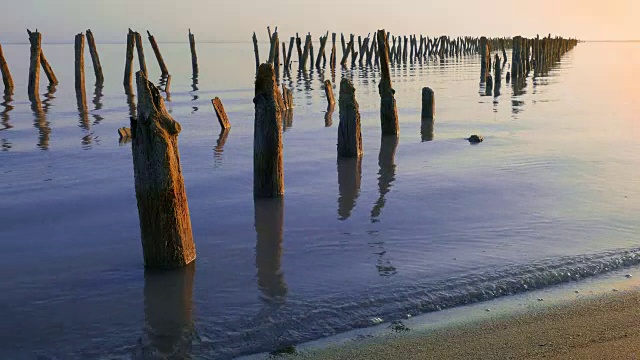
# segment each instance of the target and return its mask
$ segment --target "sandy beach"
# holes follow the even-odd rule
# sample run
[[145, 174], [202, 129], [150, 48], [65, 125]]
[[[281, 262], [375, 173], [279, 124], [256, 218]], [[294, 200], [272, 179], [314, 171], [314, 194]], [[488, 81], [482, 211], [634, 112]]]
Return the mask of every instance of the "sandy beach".
[[630, 291], [604, 295], [516, 315], [480, 321], [476, 323], [437, 330], [409, 332], [405, 335], [380, 338], [357, 344], [333, 347], [310, 354], [300, 355], [295, 358], [332, 360], [345, 359], [548, 359], [637, 359], [640, 353], [640, 291]]

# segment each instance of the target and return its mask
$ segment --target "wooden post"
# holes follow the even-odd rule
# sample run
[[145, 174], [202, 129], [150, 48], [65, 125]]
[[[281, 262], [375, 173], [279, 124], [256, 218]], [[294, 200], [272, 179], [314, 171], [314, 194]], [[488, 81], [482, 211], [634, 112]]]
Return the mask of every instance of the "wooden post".
[[140, 33], [136, 32], [134, 32], [135, 40], [137, 51], [139, 63], [140, 70], [144, 72], [145, 76], [148, 77], [149, 75], [147, 71], [146, 62], [144, 52], [143, 45]]
[[14, 87], [14, 83], [12, 77], [10, 73], [9, 68], [3, 53], [1, 45], [0, 46], [0, 72], [2, 76], [4, 85], [4, 93], [7, 94], [13, 93]]
[[130, 28], [127, 37], [126, 59], [125, 66], [125, 70], [124, 79], [123, 83], [125, 88], [125, 92], [129, 93], [133, 93], [132, 81], [134, 54], [135, 40], [135, 36], [132, 30]]
[[332, 33], [332, 48], [330, 58], [330, 67], [331, 69], [335, 69], [336, 65], [336, 33]]
[[395, 91], [392, 87], [390, 76], [389, 61], [389, 55], [387, 51], [387, 38], [384, 30], [378, 30], [377, 36], [380, 59], [381, 75], [379, 86], [379, 92], [381, 99], [381, 105], [380, 110], [382, 135], [399, 135], [398, 117], [396, 103], [394, 96]]
[[315, 65], [318, 70], [320, 67], [323, 54], [324, 56], [326, 43], [328, 39], [328, 30], [326, 34], [326, 35], [320, 38], [320, 46], [318, 54]]
[[433, 120], [435, 117], [435, 98], [434, 91], [428, 87], [424, 87], [422, 90], [422, 108], [421, 117], [424, 121], [424, 119], [429, 119]]
[[340, 65], [344, 67], [346, 66], [348, 57], [350, 54], [354, 44], [353, 45], [353, 41], [350, 41], [347, 46], [345, 52], [343, 53], [343, 57], [341, 61]]
[[274, 56], [273, 60], [274, 70], [276, 74], [276, 80], [280, 79], [279, 78], [280, 70], [280, 56], [279, 45], [280, 47], [279, 36], [277, 30], [272, 34], [272, 38], [273, 42], [272, 43], [274, 47]]
[[488, 47], [487, 38], [483, 36], [480, 40], [481, 65], [481, 71], [480, 82], [485, 84], [487, 78], [490, 74], [489, 65], [490, 61], [490, 55]]
[[294, 45], [295, 41], [295, 39], [294, 37], [290, 37], [290, 41], [289, 45], [288, 54], [285, 60], [285, 69], [287, 69], [287, 72], [291, 67], [291, 58]]
[[75, 36], [75, 47], [74, 45], [75, 53], [75, 87], [78, 98], [79, 99], [84, 97], [86, 102], [85, 85], [84, 60], [84, 34], [80, 33]]
[[100, 85], [104, 83], [104, 78], [102, 69], [97, 49], [94, 37], [90, 29], [86, 30], [87, 43], [88, 43], [93, 66], [96, 79], [96, 85]]
[[[59, 83], [52, 68], [49, 63], [45, 56], [41, 48], [40, 59], [40, 66], [41, 64], [43, 70], [49, 81], [50, 85], [56, 85]], [[29, 36], [30, 42], [32, 38], [31, 36], [32, 32], [31, 31], [27, 29]]]
[[192, 60], [192, 68], [193, 74], [198, 74], [199, 71], [198, 66], [198, 60], [197, 60], [195, 37], [191, 32], [189, 28], [189, 40], [191, 52]]
[[327, 108], [330, 109], [334, 109], [335, 105], [335, 99], [332, 84], [330, 80], [325, 80], [324, 85], [328, 105]]
[[155, 39], [151, 34], [149, 31], [147, 31], [148, 37], [161, 70], [161, 75], [165, 76], [169, 74], [167, 67], [160, 52], [160, 50]]
[[309, 56], [311, 44], [312, 39], [310, 34], [306, 36], [305, 44], [303, 53], [301, 63], [299, 64], [300, 68], [306, 70], [307, 66], [307, 61]]
[[355, 97], [355, 89], [349, 78], [343, 78], [340, 83], [339, 114], [340, 120], [338, 130], [338, 142], [337, 147], [338, 157], [359, 157], [363, 155], [362, 139], [361, 132], [359, 106]]
[[497, 96], [496, 97], [500, 95], [501, 85], [501, 73], [500, 58], [497, 53], [495, 56], [494, 77], [494, 96]]
[[28, 92], [30, 100], [39, 99], [39, 88], [41, 45], [41, 35], [38, 31], [30, 33], [30, 45], [31, 43], [30, 52], [30, 68], [29, 73]]
[[220, 125], [222, 129], [228, 129], [231, 127], [226, 113], [223, 105], [221, 101], [218, 97], [214, 97], [216, 98], [212, 99], [212, 104], [214, 109]]
[[178, 147], [178, 135], [181, 130], [180, 124], [174, 120], [167, 111], [158, 89], [148, 80], [145, 73], [141, 71], [136, 74], [138, 100], [137, 119], [132, 121], [132, 148], [136, 196], [137, 200], [145, 267], [150, 268], [176, 268], [185, 266], [195, 260], [196, 254], [186, 193], [180, 163], [180, 157]]
[[282, 135], [283, 127], [281, 111], [276, 100], [278, 96], [278, 90], [275, 78], [275, 73], [272, 64], [261, 64], [259, 69], [255, 85], [255, 96], [254, 100], [255, 108], [254, 139], [254, 198], [265, 198], [282, 197], [284, 193], [284, 173], [283, 158]]
[[302, 54], [301, 39], [298, 35], [298, 33], [296, 33], [296, 45], [298, 57], [299, 67], [301, 67], [302, 58]]
[[491, 96], [493, 92], [493, 78], [491, 74], [489, 73], [487, 76], [486, 80], [485, 93], [486, 96]]
[[259, 65], [260, 65], [259, 55], [259, 51], [257, 38], [255, 32], [254, 32], [252, 37], [253, 41], [254, 51], [256, 66], [256, 73], [257, 73]]

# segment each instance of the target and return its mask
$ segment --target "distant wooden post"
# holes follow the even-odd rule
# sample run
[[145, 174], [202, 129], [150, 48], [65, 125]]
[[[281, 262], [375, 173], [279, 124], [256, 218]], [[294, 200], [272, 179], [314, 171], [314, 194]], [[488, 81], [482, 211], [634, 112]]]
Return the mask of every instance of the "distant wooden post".
[[344, 67], [346, 66], [348, 57], [352, 51], [354, 45], [353, 41], [350, 41], [347, 46], [342, 58], [340, 65]]
[[189, 40], [191, 52], [192, 60], [192, 65], [193, 75], [198, 74], [199, 71], [198, 66], [198, 60], [197, 60], [195, 37], [191, 32], [189, 28]]
[[84, 59], [84, 34], [80, 33], [75, 36], [75, 43], [74, 47], [75, 53], [75, 86], [78, 109], [82, 115], [87, 113], [86, 97], [85, 82]]
[[259, 52], [258, 41], [255, 32], [254, 32], [252, 37], [253, 41], [254, 51], [256, 66], [256, 73], [257, 73], [259, 65], [260, 65]]
[[14, 87], [14, 83], [7, 63], [3, 53], [1, 45], [0, 46], [0, 72], [2, 76], [4, 85], [4, 90], [5, 94], [13, 93]]
[[308, 60], [311, 49], [311, 45], [312, 39], [310, 34], [309, 33], [306, 37], [304, 49], [300, 66], [300, 68], [306, 70], [307, 64], [307, 60]]
[[161, 75], [165, 76], [169, 74], [167, 67], [164, 61], [157, 43], [155, 39], [151, 34], [149, 31], [147, 31], [148, 37], [161, 70]]
[[290, 62], [291, 64], [291, 58], [294, 45], [295, 41], [295, 39], [294, 37], [290, 37], [290, 41], [289, 45], [288, 52], [287, 56], [285, 60], [285, 67], [287, 70], [288, 71], [291, 67]]
[[94, 71], [96, 78], [96, 85], [100, 85], [104, 83], [104, 78], [102, 69], [97, 49], [94, 37], [90, 29], [86, 30], [87, 43], [89, 47], [90, 53], [92, 60]]
[[330, 58], [330, 67], [331, 69], [335, 69], [336, 65], [336, 33], [332, 33], [332, 48]]
[[328, 109], [334, 109], [335, 105], [335, 99], [332, 84], [330, 80], [325, 80], [324, 84], [325, 86], [325, 92], [328, 104]]
[[28, 92], [30, 100], [39, 99], [39, 86], [41, 46], [41, 35], [38, 31], [30, 33], [30, 68], [29, 73]]
[[187, 198], [180, 163], [180, 157], [178, 147], [178, 137], [181, 127], [166, 110], [163, 99], [158, 90], [146, 77], [145, 73], [141, 71], [136, 74], [138, 99], [137, 120], [132, 120], [132, 146], [135, 186], [139, 216], [145, 267], [150, 268], [173, 268], [182, 267], [192, 262], [196, 256]]
[[230, 124], [226, 113], [223, 105], [221, 101], [218, 97], [215, 97], [212, 101], [213, 106], [220, 125], [222, 129], [228, 129], [230, 128]]
[[338, 130], [338, 140], [337, 149], [338, 157], [360, 157], [363, 153], [359, 107], [355, 97], [355, 89], [349, 78], [342, 78], [340, 85], [339, 108], [339, 116], [340, 120]]
[[328, 39], [328, 30], [326, 34], [326, 35], [320, 38], [320, 46], [317, 58], [315, 63], [315, 67], [319, 69], [321, 65], [322, 58], [325, 52], [325, 49], [326, 43]]
[[421, 117], [424, 121], [424, 119], [435, 119], [435, 98], [434, 91], [428, 87], [424, 87], [422, 90], [422, 108]]
[[[43, 51], [41, 48], [40, 59], [40, 64], [51, 85], [56, 85], [59, 83], [57, 78], [54, 73], [53, 70], [45, 56]], [[32, 37], [31, 36], [32, 32], [31, 31], [27, 29], [29, 36], [31, 42]]]
[[501, 66], [500, 62], [501, 60], [497, 53], [495, 56], [494, 77], [494, 96], [497, 96], [496, 97], [500, 95], [501, 85]]
[[379, 92], [381, 99], [381, 106], [380, 110], [382, 135], [399, 135], [398, 117], [396, 103], [394, 95], [395, 91], [392, 87], [390, 76], [388, 47], [386, 34], [384, 30], [378, 30], [377, 36], [380, 59], [381, 77], [379, 85]]
[[481, 67], [481, 75], [480, 79], [481, 83], [485, 82], [490, 74], [489, 65], [490, 61], [490, 56], [487, 39], [486, 37], [481, 37], [480, 40]]
[[298, 57], [299, 67], [301, 66], [302, 58], [302, 54], [301, 39], [298, 35], [298, 33], [296, 33], [296, 45]]
[[133, 93], [132, 82], [134, 56], [135, 38], [133, 31], [130, 28], [127, 37], [126, 59], [125, 66], [125, 70], [124, 79], [123, 83], [125, 88], [125, 91], [129, 93]]
[[255, 86], [255, 96], [254, 100], [255, 108], [254, 139], [254, 198], [261, 198], [282, 197], [284, 193], [284, 176], [282, 134], [283, 128], [281, 110], [277, 103], [278, 89], [272, 64], [260, 64]]
[[138, 57], [140, 70], [144, 72], [145, 76], [148, 78], [149, 74], [147, 70], [146, 63], [143, 46], [142, 39], [140, 33], [134, 31], [135, 41]]
[[280, 71], [280, 53], [279, 48], [280, 44], [279, 39], [279, 35], [276, 28], [276, 30], [272, 35], [274, 46], [275, 47], [274, 52], [275, 50], [274, 57], [274, 70], [276, 74], [276, 79], [280, 78], [279, 77]]

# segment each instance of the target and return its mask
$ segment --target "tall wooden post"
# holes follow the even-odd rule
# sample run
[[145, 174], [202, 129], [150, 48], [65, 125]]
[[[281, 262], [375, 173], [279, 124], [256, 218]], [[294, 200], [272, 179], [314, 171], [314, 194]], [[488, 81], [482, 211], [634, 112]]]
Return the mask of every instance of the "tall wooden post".
[[483, 36], [480, 40], [481, 65], [481, 74], [480, 79], [481, 83], [486, 83], [487, 78], [490, 74], [489, 65], [490, 61], [490, 56], [487, 38]]
[[164, 61], [157, 43], [155, 39], [148, 30], [147, 32], [148, 36], [148, 38], [151, 44], [155, 55], [157, 60], [160, 67], [162, 76], [166, 76], [170, 74], [169, 73], [166, 65]]
[[140, 33], [134, 31], [135, 41], [138, 57], [140, 70], [144, 72], [144, 73], [147, 78], [149, 74], [147, 70], [146, 63], [143, 46], [142, 39]]
[[382, 135], [399, 135], [398, 116], [396, 103], [394, 95], [395, 91], [392, 87], [390, 76], [388, 47], [387, 44], [388, 39], [384, 30], [378, 30], [377, 36], [380, 59], [381, 77], [379, 85], [379, 92], [381, 99], [381, 106], [380, 110]]
[[255, 108], [254, 139], [254, 198], [265, 198], [282, 197], [284, 193], [284, 176], [282, 134], [283, 129], [281, 111], [276, 100], [278, 96], [278, 89], [275, 77], [275, 73], [272, 64], [260, 64], [255, 85], [255, 96], [254, 100]]
[[363, 151], [361, 131], [359, 107], [355, 97], [355, 89], [349, 78], [342, 78], [340, 85], [339, 108], [339, 114], [340, 120], [338, 130], [338, 138], [337, 149], [338, 157], [359, 157], [363, 155]]
[[[43, 70], [49, 81], [50, 85], [56, 85], [59, 83], [57, 78], [53, 70], [45, 56], [43, 51], [41, 48], [40, 57], [40, 66], [41, 64]], [[32, 32], [31, 31], [27, 29], [29, 36], [30, 42], [32, 38], [31, 36]]]
[[429, 119], [433, 120], [435, 117], [435, 98], [434, 91], [428, 87], [424, 87], [422, 90], [422, 106], [421, 117], [424, 121], [424, 119]]
[[125, 64], [125, 71], [123, 84], [125, 88], [125, 92], [133, 94], [132, 80], [134, 56], [135, 38], [134, 32], [130, 28], [127, 37], [126, 59]]
[[192, 70], [194, 75], [199, 73], [198, 64], [198, 60], [197, 60], [195, 37], [191, 32], [189, 28], [189, 40], [191, 52], [192, 60]]
[[336, 33], [332, 33], [332, 48], [330, 58], [330, 67], [331, 69], [335, 69], [336, 65]]
[[104, 78], [102, 69], [97, 49], [94, 37], [91, 30], [89, 28], [86, 32], [87, 42], [89, 46], [90, 53], [92, 60], [94, 71], [96, 78], [96, 85], [100, 85], [104, 83]]
[[145, 267], [150, 268], [176, 268], [185, 266], [196, 259], [196, 253], [192, 235], [192, 230], [187, 198], [180, 163], [180, 157], [178, 149], [178, 135], [181, 130], [180, 124], [174, 120], [165, 108], [164, 101], [157, 88], [148, 80], [145, 73], [141, 71], [136, 74], [138, 99], [137, 120], [132, 120], [132, 147], [136, 195], [139, 216]]
[[6, 60], [3, 53], [1, 45], [0, 46], [0, 72], [2, 76], [4, 85], [4, 90], [5, 94], [13, 93], [14, 87], [14, 83]]
[[40, 61], [41, 51], [41, 35], [38, 31], [30, 33], [30, 66], [29, 73], [28, 92], [30, 100], [34, 101], [32, 100], [39, 98]]
[[80, 33], [75, 36], [75, 43], [74, 47], [75, 51], [75, 87], [79, 108], [81, 110], [86, 108], [85, 76], [84, 67], [84, 34]]

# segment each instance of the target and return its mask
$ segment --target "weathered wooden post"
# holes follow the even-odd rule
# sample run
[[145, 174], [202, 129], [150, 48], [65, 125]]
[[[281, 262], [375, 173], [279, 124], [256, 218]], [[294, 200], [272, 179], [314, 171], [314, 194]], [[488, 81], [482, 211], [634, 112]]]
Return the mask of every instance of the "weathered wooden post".
[[421, 117], [424, 121], [424, 119], [429, 119], [433, 120], [435, 117], [435, 98], [434, 91], [428, 87], [424, 87], [422, 90], [422, 106]]
[[198, 69], [198, 60], [197, 60], [195, 37], [191, 32], [189, 28], [189, 40], [191, 52], [192, 60], [192, 66], [193, 74], [198, 74], [199, 70]]
[[152, 46], [155, 55], [157, 60], [160, 67], [162, 76], [165, 76], [169, 74], [167, 67], [164, 61], [157, 43], [155, 39], [147, 29], [148, 38]]
[[288, 72], [289, 71], [291, 67], [291, 58], [294, 45], [295, 41], [295, 39], [294, 37], [290, 37], [290, 41], [288, 50], [288, 54], [285, 60], [285, 70], [286, 68]]
[[332, 33], [332, 48], [330, 58], [330, 67], [331, 69], [335, 69], [336, 65], [336, 55], [337, 57], [336, 50], [336, 33]]
[[140, 70], [144, 72], [145, 76], [149, 76], [148, 72], [147, 71], [146, 63], [143, 46], [142, 39], [140, 33], [136, 32], [134, 32], [135, 42], [137, 50], [138, 58], [139, 62]]
[[226, 113], [223, 105], [221, 101], [218, 97], [214, 97], [216, 98], [212, 99], [212, 104], [216, 114], [217, 118], [222, 129], [228, 129], [231, 127]]
[[355, 97], [355, 88], [349, 79], [343, 78], [340, 85], [339, 110], [339, 114], [340, 120], [338, 130], [338, 142], [337, 147], [338, 157], [359, 157], [363, 155], [362, 139], [361, 132], [359, 106]]
[[274, 49], [274, 55], [273, 60], [274, 70], [276, 74], [276, 79], [279, 79], [280, 69], [280, 56], [279, 45], [280, 47], [279, 36], [277, 30], [272, 34], [272, 42]]
[[84, 61], [84, 34], [80, 33], [75, 36], [75, 43], [74, 47], [75, 51], [75, 87], [78, 103], [79, 110], [86, 110], [86, 99], [85, 84]]
[[326, 43], [328, 39], [328, 30], [326, 34], [326, 35], [321, 37], [320, 40], [320, 46], [317, 58], [315, 63], [315, 67], [319, 69], [320, 67], [322, 58], [325, 53], [325, 49]]
[[497, 53], [495, 56], [494, 77], [494, 96], [497, 96], [496, 97], [500, 95], [501, 85], [501, 73], [500, 58]]
[[[44, 54], [43, 50], [41, 48], [40, 59], [40, 66], [41, 64], [43, 70], [49, 81], [50, 85], [56, 85], [59, 83], [52, 68], [49, 63]], [[31, 36], [32, 32], [31, 31], [27, 29], [29, 36], [30, 42], [32, 38]]]
[[282, 123], [281, 110], [277, 104], [278, 89], [275, 79], [275, 73], [272, 64], [260, 64], [255, 86], [255, 96], [254, 100], [255, 108], [254, 139], [254, 198], [265, 198], [282, 197], [284, 193], [284, 176], [282, 134]]
[[480, 82], [484, 84], [490, 73], [489, 67], [490, 59], [490, 54], [487, 41], [487, 38], [483, 36], [480, 39], [481, 66], [481, 71]]
[[304, 49], [301, 61], [302, 62], [298, 65], [301, 69], [306, 70], [307, 66], [307, 62], [311, 49], [311, 43], [312, 39], [310, 34], [306, 36]]
[[253, 42], [255, 59], [256, 65], [256, 73], [257, 73], [259, 65], [260, 65], [259, 55], [259, 51], [257, 38], [255, 33], [254, 31], [252, 38]]
[[3, 53], [1, 45], [0, 46], [0, 72], [2, 76], [4, 85], [4, 93], [7, 94], [13, 93], [14, 87], [14, 83], [7, 63]]
[[99, 57], [94, 37], [92, 32], [89, 28], [86, 32], [87, 42], [88, 43], [93, 66], [96, 79], [96, 85], [101, 85], [104, 81], [104, 77]]
[[493, 79], [491, 74], [489, 74], [486, 79], [485, 94], [487, 96], [491, 96], [493, 92]]
[[347, 60], [352, 50], [354, 43], [353, 45], [353, 41], [350, 41], [347, 46], [345, 52], [344, 50], [343, 55], [340, 65], [346, 68]]
[[38, 31], [30, 33], [30, 65], [29, 76], [28, 89], [29, 99], [32, 101], [37, 98], [39, 99], [40, 59], [41, 53], [41, 35]]
[[141, 71], [136, 74], [138, 99], [137, 120], [132, 120], [132, 148], [136, 196], [137, 200], [145, 267], [150, 268], [176, 268], [185, 266], [193, 261], [196, 257], [186, 191], [180, 165], [180, 157], [178, 147], [178, 135], [181, 130], [180, 124], [173, 119], [166, 109], [158, 89], [148, 80], [145, 73]]
[[381, 106], [380, 110], [382, 135], [399, 135], [398, 117], [396, 103], [394, 96], [395, 91], [392, 87], [390, 76], [389, 61], [389, 55], [387, 49], [387, 38], [384, 30], [378, 30], [377, 36], [380, 59], [381, 77], [379, 85], [379, 92], [381, 99]]
[[126, 60], [125, 65], [125, 71], [123, 84], [125, 88], [125, 93], [133, 93], [132, 81], [134, 56], [135, 38], [134, 32], [130, 28], [127, 36]]
[[335, 99], [332, 84], [330, 80], [325, 80], [324, 84], [325, 92], [327, 100], [327, 108], [331, 110], [335, 109]]

